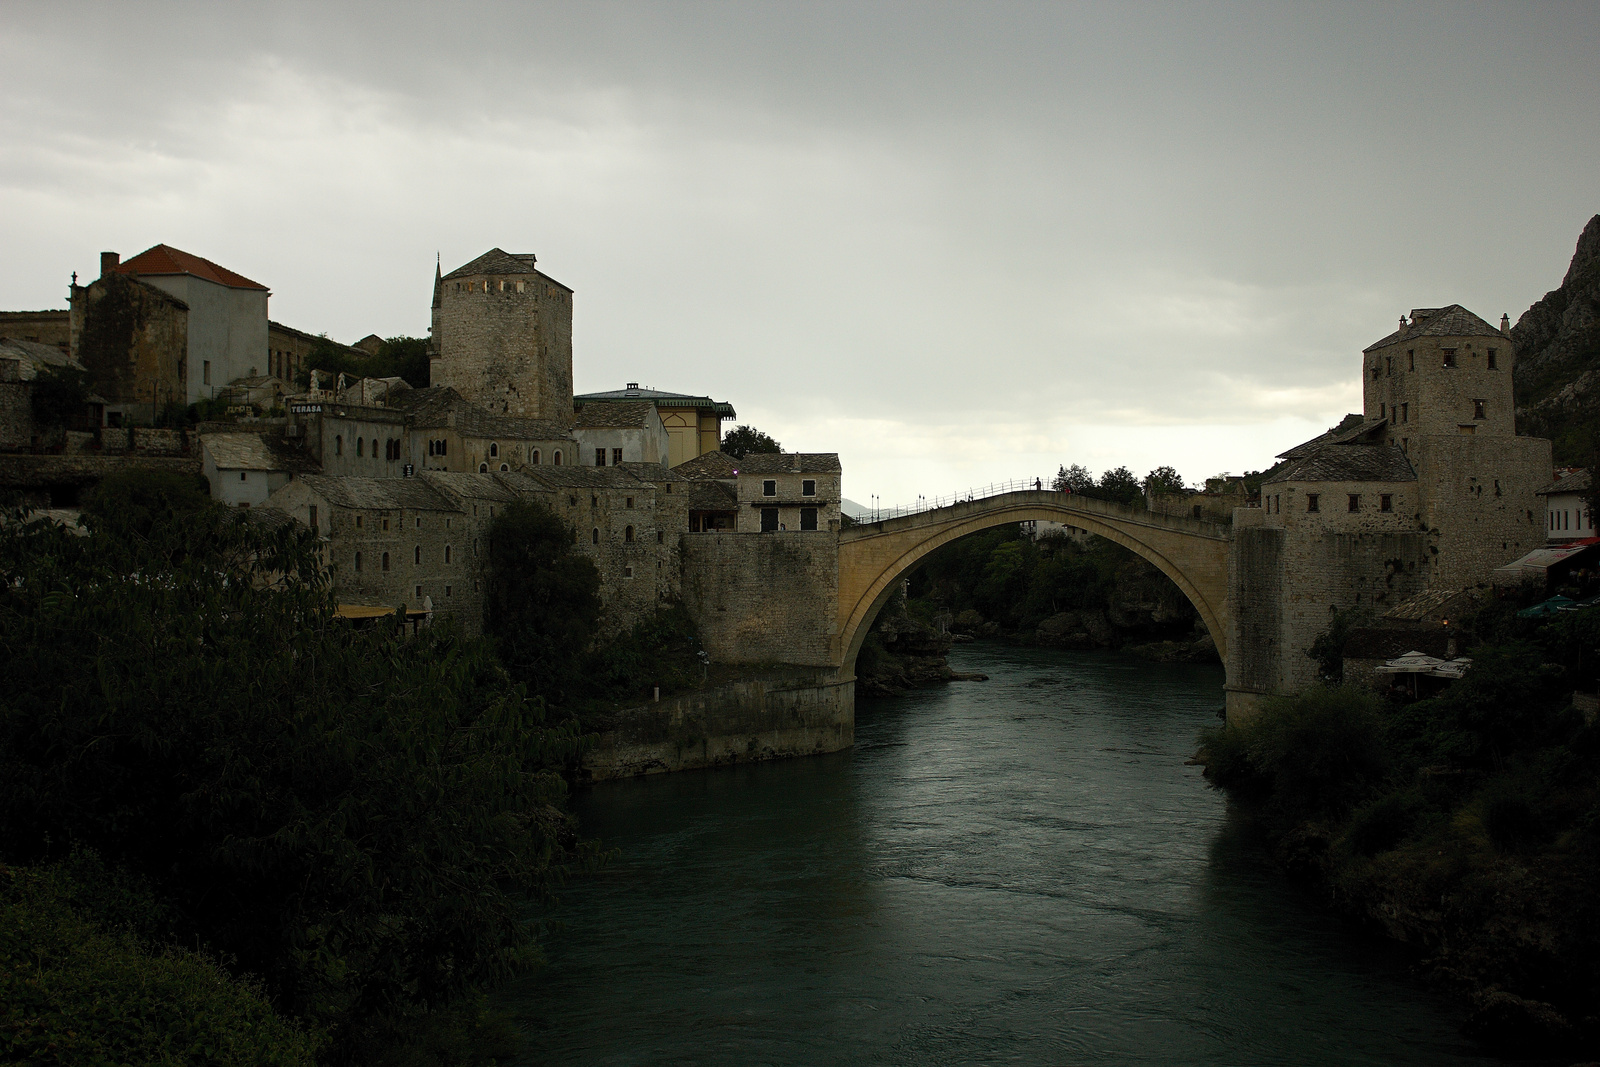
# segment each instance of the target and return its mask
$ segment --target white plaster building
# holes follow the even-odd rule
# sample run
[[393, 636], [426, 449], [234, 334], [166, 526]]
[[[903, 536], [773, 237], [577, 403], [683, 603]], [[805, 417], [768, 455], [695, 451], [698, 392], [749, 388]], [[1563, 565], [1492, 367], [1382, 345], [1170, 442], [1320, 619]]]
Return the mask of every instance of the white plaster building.
[[1554, 482], [1538, 490], [1538, 495], [1545, 500], [1546, 541], [1550, 543], [1562, 543], [1596, 536], [1594, 519], [1584, 499], [1591, 487], [1591, 475], [1587, 469], [1577, 469], [1563, 474]]

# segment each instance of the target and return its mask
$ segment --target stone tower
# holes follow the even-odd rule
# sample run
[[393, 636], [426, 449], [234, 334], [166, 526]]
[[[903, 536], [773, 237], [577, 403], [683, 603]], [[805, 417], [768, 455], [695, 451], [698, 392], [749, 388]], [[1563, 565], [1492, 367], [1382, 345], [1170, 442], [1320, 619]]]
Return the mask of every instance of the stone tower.
[[431, 385], [454, 387], [462, 396], [497, 414], [568, 423], [573, 413], [572, 360], [572, 290], [536, 270], [534, 254], [511, 254], [496, 248], [444, 276], [436, 265], [431, 364]]

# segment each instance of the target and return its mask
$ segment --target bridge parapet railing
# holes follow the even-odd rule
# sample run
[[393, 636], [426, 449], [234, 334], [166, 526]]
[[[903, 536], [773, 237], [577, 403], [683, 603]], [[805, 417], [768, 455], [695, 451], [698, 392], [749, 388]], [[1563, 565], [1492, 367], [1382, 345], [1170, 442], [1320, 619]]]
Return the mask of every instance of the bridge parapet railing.
[[918, 514], [941, 508], [1021, 491], [1032, 491], [1048, 489], [1048, 484], [1039, 479], [1023, 479], [992, 483], [980, 488], [972, 488], [963, 493], [937, 497], [918, 497], [916, 503], [891, 507], [877, 507], [866, 509], [858, 521], [864, 523], [871, 523]]

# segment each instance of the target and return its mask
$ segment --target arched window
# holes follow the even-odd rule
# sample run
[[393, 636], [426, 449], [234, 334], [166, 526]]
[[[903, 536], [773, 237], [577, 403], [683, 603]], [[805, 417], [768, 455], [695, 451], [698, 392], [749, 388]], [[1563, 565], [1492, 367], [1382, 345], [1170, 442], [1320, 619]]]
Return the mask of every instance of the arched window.
[[634, 532], [634, 528], [631, 524], [625, 527], [624, 541], [631, 544], [635, 539]]
[[541, 451], [536, 448], [531, 450], [530, 459], [531, 465], [540, 465], [541, 461]]
[[415, 564], [419, 566], [422, 562], [422, 551], [420, 546], [415, 547]]
[[451, 561], [452, 550], [450, 545], [446, 545], [444, 549], [444, 562], [448, 565]]
[[487, 463], [480, 463], [479, 468], [479, 473], [488, 473], [489, 469]]
[[342, 435], [337, 435], [335, 439], [335, 449], [336, 455], [343, 455], [343, 450]]
[[357, 440], [357, 456], [364, 458], [365, 452], [365, 439], [359, 438]]
[[435, 449], [436, 442], [434, 440], [430, 439], [428, 443], [428, 455], [432, 456], [436, 454]]
[[382, 570], [386, 572], [390, 570], [390, 564], [389, 553], [386, 552], [382, 554], [381, 561]]
[[499, 469], [502, 472], [508, 472], [509, 470], [508, 464], [504, 463], [501, 463]]
[[592, 528], [592, 543], [597, 545], [599, 541], [599, 532], [598, 528]]
[[354, 555], [354, 569], [358, 574], [362, 568], [362, 563], [361, 554], [358, 550]]
[[374, 438], [371, 442], [371, 457], [375, 460], [379, 458], [378, 447], [378, 439]]
[[489, 449], [489, 454], [490, 458], [498, 458], [498, 447], [497, 443], [491, 442]]
[[558, 467], [562, 466], [563, 456], [561, 450], [555, 450], [553, 457], [553, 465]]

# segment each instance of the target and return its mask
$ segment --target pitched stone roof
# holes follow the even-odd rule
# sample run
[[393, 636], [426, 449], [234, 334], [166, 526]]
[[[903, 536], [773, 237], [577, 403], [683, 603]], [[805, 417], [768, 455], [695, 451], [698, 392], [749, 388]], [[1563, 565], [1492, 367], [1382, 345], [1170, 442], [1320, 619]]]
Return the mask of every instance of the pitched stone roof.
[[459, 508], [461, 501], [484, 500], [513, 502], [519, 498], [503, 481], [503, 475], [456, 472], [424, 471], [417, 476], [456, 502]]
[[788, 473], [829, 474], [840, 473], [842, 469], [837, 454], [775, 453], [749, 453], [741, 460], [735, 460], [735, 470], [737, 474], [748, 475]]
[[276, 508], [264, 507], [255, 507], [242, 512], [249, 523], [269, 529], [276, 529], [297, 525], [295, 519], [287, 513]]
[[725, 419], [732, 419], [737, 417], [731, 404], [715, 400], [708, 396], [699, 396], [640, 388], [636, 383], [629, 383], [626, 389], [583, 394], [574, 397], [575, 404], [606, 403], [649, 402], [658, 407], [673, 407], [709, 410]]
[[1411, 321], [1396, 331], [1367, 347], [1363, 352], [1369, 352], [1422, 336], [1464, 337], [1471, 336], [1490, 336], [1505, 339], [1499, 329], [1457, 303], [1443, 308], [1428, 308], [1412, 309], [1409, 316]]
[[735, 477], [737, 462], [734, 458], [720, 451], [712, 451], [678, 465], [672, 469], [674, 473], [691, 480], [724, 479], [731, 479]]
[[55, 345], [4, 337], [0, 337], [0, 359], [15, 359], [27, 366], [32, 373], [24, 371], [22, 376], [24, 380], [33, 378], [41, 365], [52, 367], [72, 367], [82, 371], [81, 364]]
[[633, 403], [599, 403], [586, 405], [577, 412], [573, 428], [597, 429], [618, 428], [648, 428], [653, 407], [650, 403], [637, 402]]
[[572, 440], [568, 427], [559, 422], [494, 415], [463, 397], [452, 387], [435, 386], [425, 389], [412, 389], [391, 393], [387, 397], [390, 406], [405, 412], [410, 426], [416, 429], [429, 429], [453, 427], [464, 436], [494, 439], [549, 441]]
[[1591, 472], [1587, 469], [1581, 469], [1556, 480], [1536, 491], [1536, 495], [1549, 495], [1559, 493], [1587, 493], [1591, 486]]
[[116, 266], [116, 272], [131, 275], [189, 275], [232, 288], [267, 291], [267, 287], [202, 257], [163, 244], [159, 244]]
[[470, 276], [528, 274], [535, 275], [571, 293], [570, 288], [555, 280], [536, 268], [536, 255], [531, 253], [512, 254], [497, 248], [492, 249], [466, 264], [444, 275], [440, 282]]
[[[546, 464], [535, 467], [525, 467], [515, 473], [540, 484], [547, 490], [559, 488], [640, 488], [648, 484], [623, 467], [554, 466]], [[503, 474], [497, 477], [505, 478]]]
[[286, 471], [293, 473], [319, 473], [321, 468], [309, 454], [280, 434], [267, 432], [222, 432], [201, 434], [200, 444], [220, 470]]
[[698, 481], [690, 484], [688, 497], [690, 510], [736, 511], [738, 507], [737, 495], [733, 488], [725, 483], [714, 481]]
[[436, 511], [459, 511], [453, 502], [421, 478], [390, 478], [382, 479], [306, 474], [299, 479], [310, 489], [335, 506], [363, 510], [406, 509]]
[[1352, 435], [1359, 436], [1364, 427], [1364, 416], [1358, 413], [1348, 413], [1339, 424], [1320, 435], [1278, 454], [1277, 459], [1293, 459], [1301, 457], [1323, 445], [1333, 443], [1341, 443], [1350, 439]]
[[1416, 474], [1405, 454], [1399, 447], [1386, 444], [1330, 444], [1322, 446], [1290, 463], [1283, 471], [1272, 476], [1270, 484], [1294, 481], [1307, 482], [1354, 482], [1358, 481], [1399, 482], [1416, 480]]

